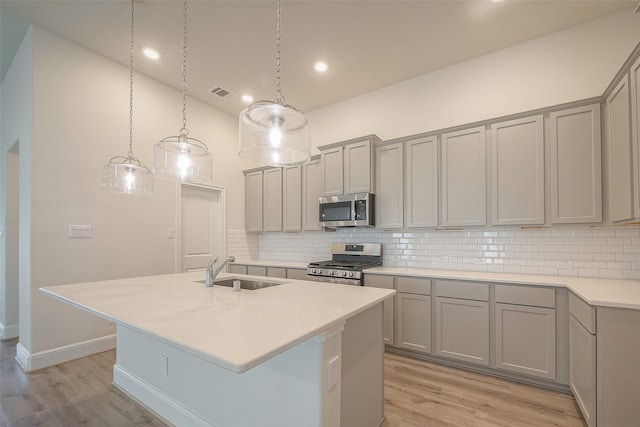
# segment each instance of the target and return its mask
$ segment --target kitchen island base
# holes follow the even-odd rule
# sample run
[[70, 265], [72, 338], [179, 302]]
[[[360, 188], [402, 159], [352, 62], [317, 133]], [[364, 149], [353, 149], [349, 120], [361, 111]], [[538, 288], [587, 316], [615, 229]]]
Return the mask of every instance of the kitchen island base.
[[384, 419], [383, 377], [382, 304], [380, 303], [326, 330], [288, 350], [243, 373], [236, 373], [145, 333], [118, 324], [117, 345], [117, 362], [114, 368], [114, 384], [172, 424], [180, 426], [215, 426], [220, 427], [265, 426], [372, 427], [380, 425]]

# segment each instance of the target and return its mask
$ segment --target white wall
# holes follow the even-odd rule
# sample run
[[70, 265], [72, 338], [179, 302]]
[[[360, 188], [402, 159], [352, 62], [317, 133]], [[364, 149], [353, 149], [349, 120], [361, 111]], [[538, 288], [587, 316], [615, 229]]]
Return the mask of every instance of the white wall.
[[[28, 354], [45, 355], [54, 349], [111, 335], [116, 330], [103, 320], [47, 297], [37, 290], [43, 286], [174, 272], [176, 261], [175, 240], [166, 238], [167, 227], [176, 228], [177, 186], [174, 182], [156, 179], [154, 194], [148, 198], [111, 193], [101, 189], [101, 168], [113, 155], [126, 155], [128, 150], [129, 72], [127, 68], [37, 27], [32, 27], [22, 48], [3, 82], [2, 153], [1, 171], [6, 171], [6, 148], [20, 137], [20, 172], [28, 180], [21, 180], [21, 224], [28, 228], [21, 238], [21, 269], [24, 260], [27, 275], [20, 271], [20, 280], [26, 284], [26, 295], [20, 295], [20, 345]], [[189, 98], [188, 103], [188, 127], [191, 135], [207, 143], [213, 155], [213, 185], [227, 188], [227, 222], [229, 227], [242, 227], [244, 223], [244, 183], [242, 170], [253, 166], [237, 157], [237, 118]], [[177, 134], [182, 125], [182, 101], [180, 92], [137, 73], [134, 77], [134, 155], [152, 167], [153, 145], [164, 137]], [[67, 238], [69, 224], [92, 225], [91, 239]]]
[[416, 134], [579, 100], [602, 95], [606, 87], [640, 39], [640, 15], [628, 11], [521, 44], [402, 82], [308, 113], [312, 134], [312, 143], [314, 147], [374, 133], [384, 140]]

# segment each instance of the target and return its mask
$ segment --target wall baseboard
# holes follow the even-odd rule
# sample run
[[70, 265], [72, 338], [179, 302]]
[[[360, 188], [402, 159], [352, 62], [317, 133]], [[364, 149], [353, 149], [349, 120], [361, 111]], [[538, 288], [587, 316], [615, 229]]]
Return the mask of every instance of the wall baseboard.
[[16, 359], [25, 372], [30, 372], [48, 367], [115, 348], [116, 346], [116, 334], [106, 336], [52, 349], [34, 353], [29, 353], [27, 349], [19, 343], [17, 344]]
[[116, 387], [153, 412], [158, 416], [168, 422], [175, 425], [193, 427], [214, 427], [213, 425], [181, 404], [152, 386], [127, 370], [116, 364], [113, 370], [113, 382]]
[[4, 324], [0, 323], [0, 340], [6, 340], [16, 338], [19, 336], [19, 325], [11, 325], [5, 326]]

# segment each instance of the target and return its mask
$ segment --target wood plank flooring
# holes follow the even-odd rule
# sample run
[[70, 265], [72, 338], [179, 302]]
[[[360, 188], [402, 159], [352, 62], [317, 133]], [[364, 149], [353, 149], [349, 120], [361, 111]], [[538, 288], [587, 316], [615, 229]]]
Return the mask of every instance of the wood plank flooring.
[[[386, 419], [382, 427], [479, 426], [537, 427], [548, 426], [586, 427], [571, 396], [413, 359], [393, 354], [385, 354], [385, 407]], [[112, 370], [116, 356], [113, 350], [41, 370], [28, 375], [24, 374], [15, 360], [17, 340], [0, 342], [0, 427], [46, 426], [59, 427], [91, 426], [100, 427], [164, 426], [163, 422], [112, 385]]]

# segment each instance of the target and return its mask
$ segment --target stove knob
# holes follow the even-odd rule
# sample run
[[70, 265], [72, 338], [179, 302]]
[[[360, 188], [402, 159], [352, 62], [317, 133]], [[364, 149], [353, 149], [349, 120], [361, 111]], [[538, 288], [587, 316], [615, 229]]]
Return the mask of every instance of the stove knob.
[[328, 274], [331, 276], [335, 275], [334, 274], [334, 271], [332, 270], [328, 270]]
[[349, 277], [353, 277], [354, 275], [354, 273], [353, 272], [349, 272]]
[[344, 278], [345, 277], [347, 276], [347, 272], [346, 271], [342, 271], [341, 274]]

